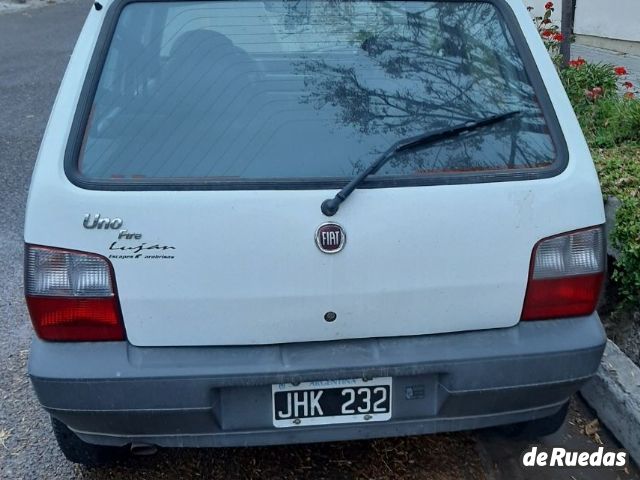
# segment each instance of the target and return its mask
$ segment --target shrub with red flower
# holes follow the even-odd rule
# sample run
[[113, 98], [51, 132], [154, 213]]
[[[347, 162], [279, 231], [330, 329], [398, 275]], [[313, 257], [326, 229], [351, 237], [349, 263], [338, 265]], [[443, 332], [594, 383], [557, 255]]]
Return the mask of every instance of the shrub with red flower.
[[640, 91], [627, 78], [628, 72], [624, 66], [614, 66], [598, 63], [588, 63], [585, 59], [580, 57], [570, 60], [567, 69], [563, 68], [560, 47], [561, 43], [567, 40], [558, 27], [551, 18], [555, 9], [553, 2], [547, 2], [544, 6], [545, 10], [543, 14], [534, 18], [534, 22], [543, 41], [553, 61], [556, 66], [572, 102], [583, 102], [587, 100], [589, 104], [598, 103], [604, 100], [622, 96], [626, 99], [635, 99], [640, 95]]

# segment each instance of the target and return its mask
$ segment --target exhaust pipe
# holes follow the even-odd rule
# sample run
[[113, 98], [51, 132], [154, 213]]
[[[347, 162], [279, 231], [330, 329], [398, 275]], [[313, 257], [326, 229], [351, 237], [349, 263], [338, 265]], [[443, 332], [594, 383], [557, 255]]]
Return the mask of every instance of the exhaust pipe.
[[132, 455], [139, 456], [148, 456], [156, 454], [158, 450], [157, 446], [150, 444], [137, 443], [133, 443], [130, 447], [130, 451]]

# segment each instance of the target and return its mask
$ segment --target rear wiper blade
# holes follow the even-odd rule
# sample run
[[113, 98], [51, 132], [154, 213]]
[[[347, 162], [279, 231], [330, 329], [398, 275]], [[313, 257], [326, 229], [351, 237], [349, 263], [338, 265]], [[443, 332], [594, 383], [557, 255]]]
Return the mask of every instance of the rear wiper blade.
[[456, 136], [460, 134], [492, 125], [498, 123], [522, 113], [519, 111], [511, 111], [509, 112], [488, 117], [477, 121], [470, 121], [465, 123], [412, 137], [403, 139], [395, 143], [363, 171], [355, 177], [332, 198], [324, 200], [321, 206], [322, 213], [327, 216], [333, 216], [338, 210], [340, 206], [356, 188], [362, 184], [367, 177], [375, 173], [391, 158], [399, 153], [436, 143]]

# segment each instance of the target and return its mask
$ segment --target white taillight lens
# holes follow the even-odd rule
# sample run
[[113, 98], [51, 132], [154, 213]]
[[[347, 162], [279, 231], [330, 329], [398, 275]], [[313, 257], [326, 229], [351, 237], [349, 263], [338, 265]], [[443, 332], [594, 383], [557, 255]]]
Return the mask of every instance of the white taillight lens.
[[552, 278], [599, 273], [604, 271], [604, 236], [602, 228], [598, 227], [551, 238], [540, 242], [536, 249], [533, 268], [533, 279]]
[[108, 297], [114, 294], [111, 278], [110, 266], [107, 260], [99, 256], [71, 251], [52, 249], [42, 247], [26, 246], [26, 254], [25, 287], [27, 295], [81, 297]]
[[606, 257], [604, 229], [599, 226], [552, 237], [541, 241], [534, 247], [530, 275], [523, 308], [522, 320], [535, 320], [572, 317], [591, 314], [596, 308], [603, 283]]
[[116, 294], [111, 265], [107, 259], [95, 254], [29, 245], [25, 245], [25, 288], [26, 300], [34, 328], [40, 338], [52, 341], [92, 341], [125, 340], [125, 334], [121, 319], [119, 304]]

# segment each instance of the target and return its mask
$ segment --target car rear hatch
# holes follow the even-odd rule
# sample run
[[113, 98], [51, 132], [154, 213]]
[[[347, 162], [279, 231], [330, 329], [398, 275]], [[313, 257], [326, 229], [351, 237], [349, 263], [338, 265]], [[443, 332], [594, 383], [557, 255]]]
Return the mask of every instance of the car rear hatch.
[[[26, 241], [98, 253], [111, 261], [128, 340], [139, 346], [260, 344], [428, 334], [513, 326], [521, 317], [533, 246], [543, 237], [601, 223], [601, 201], [595, 174], [582, 138], [577, 142], [580, 158], [569, 162], [566, 141], [517, 20], [527, 13], [521, 5], [514, 13], [506, 3], [416, 2], [351, 2], [347, 5], [309, 1], [290, 8], [275, 2], [136, 2], [122, 9], [106, 56], [97, 52], [92, 61], [100, 75], [88, 77], [65, 155], [66, 184], [60, 189], [39, 170], [33, 180], [50, 188], [31, 188], [29, 212], [54, 202], [61, 214], [54, 230], [28, 217]], [[519, 111], [518, 117], [396, 156], [352, 194], [334, 217], [323, 216], [319, 206], [393, 143], [413, 135], [461, 124], [508, 111]], [[339, 225], [346, 240], [338, 253], [324, 253], [315, 242], [318, 228], [328, 222]]]

